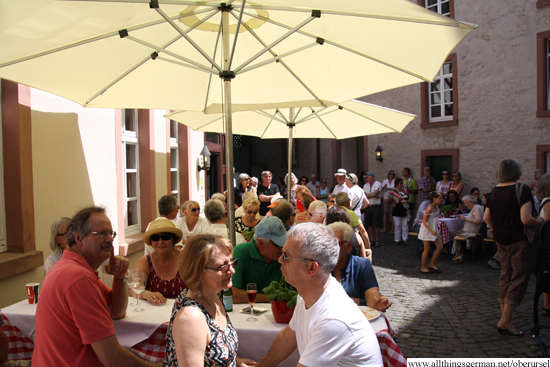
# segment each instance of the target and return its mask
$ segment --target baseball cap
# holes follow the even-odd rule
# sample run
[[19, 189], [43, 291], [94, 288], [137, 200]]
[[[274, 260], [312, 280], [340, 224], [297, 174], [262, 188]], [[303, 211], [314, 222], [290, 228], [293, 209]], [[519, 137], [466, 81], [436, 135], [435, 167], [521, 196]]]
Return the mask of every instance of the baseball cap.
[[270, 217], [266, 217], [257, 224], [255, 228], [255, 235], [261, 238], [268, 238], [279, 247], [283, 247], [287, 237], [287, 232], [281, 220], [277, 217], [273, 216], [268, 216]]

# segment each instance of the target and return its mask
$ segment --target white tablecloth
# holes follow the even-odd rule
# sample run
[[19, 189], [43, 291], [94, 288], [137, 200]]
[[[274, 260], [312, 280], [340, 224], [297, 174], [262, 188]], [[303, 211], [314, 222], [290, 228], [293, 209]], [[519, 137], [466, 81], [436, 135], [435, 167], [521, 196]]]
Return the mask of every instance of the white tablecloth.
[[465, 222], [461, 220], [458, 218], [440, 218], [439, 220], [445, 224], [449, 230], [452, 236], [452, 234], [453, 234], [464, 227]]

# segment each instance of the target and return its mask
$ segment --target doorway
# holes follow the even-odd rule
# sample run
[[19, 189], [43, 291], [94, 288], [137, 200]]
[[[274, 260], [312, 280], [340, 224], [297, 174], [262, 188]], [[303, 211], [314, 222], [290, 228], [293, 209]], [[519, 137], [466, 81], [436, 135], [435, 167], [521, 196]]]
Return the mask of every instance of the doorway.
[[218, 167], [218, 160], [220, 156], [219, 154], [211, 154], [211, 163], [209, 171], [208, 170], [206, 174], [207, 178], [207, 198], [211, 198], [213, 194], [219, 192], [219, 185], [218, 178], [219, 174]]

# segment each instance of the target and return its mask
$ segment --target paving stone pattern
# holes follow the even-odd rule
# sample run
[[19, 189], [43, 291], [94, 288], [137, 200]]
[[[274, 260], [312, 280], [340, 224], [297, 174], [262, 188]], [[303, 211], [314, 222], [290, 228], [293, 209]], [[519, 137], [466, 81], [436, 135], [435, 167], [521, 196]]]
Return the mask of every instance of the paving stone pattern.
[[[517, 328], [526, 332], [523, 337], [501, 336], [495, 328], [500, 318], [500, 307], [497, 301], [500, 270], [494, 270], [486, 263], [491, 257], [491, 250], [483, 254], [476, 253], [476, 263], [471, 263], [468, 255], [463, 263], [449, 259], [447, 254], [442, 253], [435, 265], [442, 270], [442, 274], [420, 274], [421, 258], [416, 252], [416, 237], [410, 237], [408, 245], [394, 245], [393, 234], [381, 233], [381, 246], [373, 249], [373, 264], [382, 294], [388, 297], [394, 305], [385, 313], [396, 333], [396, 341], [406, 358], [417, 358], [454, 357], [458, 358], [517, 357], [542, 357], [529, 332], [533, 326], [533, 303], [535, 280], [533, 275], [523, 302], [515, 309], [513, 321]], [[550, 325], [550, 318], [540, 316], [541, 323]], [[550, 344], [550, 334], [542, 337]], [[539, 311], [542, 307], [542, 296], [539, 301]]]

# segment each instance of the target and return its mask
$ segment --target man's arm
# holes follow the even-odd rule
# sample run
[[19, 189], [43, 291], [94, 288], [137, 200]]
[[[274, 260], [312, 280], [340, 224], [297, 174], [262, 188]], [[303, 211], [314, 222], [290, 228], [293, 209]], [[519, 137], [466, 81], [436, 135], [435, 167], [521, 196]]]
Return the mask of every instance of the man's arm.
[[113, 335], [98, 341], [91, 343], [91, 346], [102, 365], [108, 367], [112, 366], [121, 367], [130, 366], [145, 367], [162, 366], [162, 362], [156, 363], [152, 363], [144, 360], [120, 345], [115, 335]]
[[[364, 247], [370, 249], [370, 243], [368, 234], [365, 229], [362, 223], [361, 223], [356, 226], [356, 227], [359, 231], [364, 242]], [[364, 255], [363, 257], [365, 257]]]
[[408, 187], [408, 191], [413, 194], [417, 194], [418, 192], [418, 186], [417, 182], [413, 179], [412, 178]]
[[379, 195], [380, 191], [378, 190], [374, 190], [370, 193], [366, 193], [366, 197], [369, 199], [373, 198], [377, 198]]
[[379, 290], [379, 287], [373, 287], [365, 291], [365, 298], [367, 306], [378, 310], [384, 312], [393, 304], [387, 298], [382, 296]]
[[257, 367], [264, 367], [275, 366], [287, 358], [297, 348], [296, 333], [288, 325], [281, 330], [275, 339], [271, 347], [266, 355], [258, 362]]
[[[239, 304], [248, 303], [247, 293], [246, 290], [241, 289], [234, 287], [232, 287], [233, 297], [233, 303], [235, 304]], [[256, 303], [269, 303], [271, 302], [265, 294], [263, 294], [257, 293], [256, 299]]]

